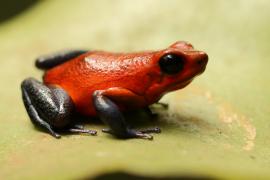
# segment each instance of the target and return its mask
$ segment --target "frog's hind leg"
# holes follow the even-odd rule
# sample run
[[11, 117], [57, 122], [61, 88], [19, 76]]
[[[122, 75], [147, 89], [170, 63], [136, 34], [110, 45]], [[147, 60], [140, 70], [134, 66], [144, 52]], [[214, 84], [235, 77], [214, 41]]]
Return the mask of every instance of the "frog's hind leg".
[[29, 79], [24, 80], [21, 85], [23, 101], [26, 108], [28, 114], [32, 122], [36, 125], [48, 131], [52, 135], [57, 138], [62, 137], [54, 131], [58, 130], [62, 130], [70, 132], [83, 133], [94, 134], [92, 130], [87, 130], [77, 127], [71, 127], [72, 121], [72, 117], [74, 110], [74, 105], [71, 99], [67, 93], [61, 88], [54, 86], [47, 86], [36, 80], [32, 78], [27, 78]]
[[67, 51], [63, 51], [55, 53], [48, 55], [41, 56], [37, 58], [35, 64], [37, 68], [42, 69], [44, 70], [49, 69], [61, 64], [78, 56], [87, 52], [89, 52], [86, 50], [65, 50]]

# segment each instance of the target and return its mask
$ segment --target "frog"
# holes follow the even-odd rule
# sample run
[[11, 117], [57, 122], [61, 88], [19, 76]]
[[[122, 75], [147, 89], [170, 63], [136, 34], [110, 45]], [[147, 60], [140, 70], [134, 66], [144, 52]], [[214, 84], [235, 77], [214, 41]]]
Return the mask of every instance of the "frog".
[[101, 120], [108, 128], [101, 131], [110, 134], [117, 138], [122, 139], [138, 138], [153, 140], [153, 133], [160, 133], [161, 129], [157, 127], [141, 130], [137, 130], [130, 127], [127, 122], [124, 113], [134, 110], [141, 109], [149, 109], [152, 104], [159, 103], [159, 100], [166, 94], [183, 88], [192, 82], [194, 78], [201, 74], [205, 71], [208, 60], [208, 56], [205, 52], [197, 50], [189, 43], [185, 41], [177, 41], [165, 49], [122, 53], [124, 52], [112, 52], [97, 50], [66, 50], [38, 57], [35, 62], [35, 66], [39, 69], [44, 71], [43, 80], [40, 81], [32, 77], [24, 79], [21, 84], [22, 98], [28, 115], [33, 124], [57, 138], [61, 137], [60, 132], [65, 131], [73, 133], [85, 133], [93, 135], [97, 134], [97, 130], [86, 129], [73, 118], [76, 113], [90, 118], [95, 117]]

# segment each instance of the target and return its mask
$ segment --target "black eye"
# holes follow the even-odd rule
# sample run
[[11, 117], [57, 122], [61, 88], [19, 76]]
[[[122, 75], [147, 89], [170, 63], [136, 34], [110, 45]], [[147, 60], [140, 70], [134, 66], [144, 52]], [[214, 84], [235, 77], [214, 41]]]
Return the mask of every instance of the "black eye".
[[180, 56], [175, 54], [166, 54], [160, 58], [159, 63], [161, 69], [164, 73], [172, 75], [172, 74], [176, 74], [182, 70], [184, 66], [184, 61], [183, 57]]

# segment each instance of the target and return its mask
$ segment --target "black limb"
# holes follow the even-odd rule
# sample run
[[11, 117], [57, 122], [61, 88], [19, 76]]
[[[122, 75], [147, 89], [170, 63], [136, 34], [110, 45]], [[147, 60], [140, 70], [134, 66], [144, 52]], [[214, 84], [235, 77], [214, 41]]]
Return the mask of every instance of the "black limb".
[[57, 138], [62, 137], [54, 130], [67, 130], [70, 132], [85, 133], [94, 134], [94, 131], [90, 130], [86, 130], [80, 126], [76, 126], [70, 127], [70, 124], [72, 124], [72, 118], [74, 107], [73, 103], [71, 99], [67, 93], [61, 88], [53, 86], [47, 86], [36, 80], [32, 78], [27, 78], [29, 79], [24, 80], [21, 85], [23, 101], [26, 108], [28, 114], [32, 122], [36, 125], [46, 130], [52, 135]]
[[84, 126], [79, 124], [74, 124], [76, 125], [73, 125], [66, 129], [67, 132], [74, 133], [80, 133], [84, 134], [97, 135], [97, 131], [88, 129], [84, 129]]
[[78, 56], [87, 52], [89, 52], [86, 50], [68, 50], [60, 52], [59, 52], [48, 55], [45, 55], [37, 58], [35, 64], [37, 68], [41, 69], [46, 70], [61, 64]]
[[[138, 131], [128, 128], [128, 127], [122, 114], [116, 104], [107, 97], [102, 95], [101, 91], [96, 91], [93, 95], [94, 105], [98, 114], [98, 115], [102, 121], [110, 127], [110, 129], [104, 129], [102, 130], [103, 132], [112, 134], [119, 138], [140, 138], [152, 140], [154, 136], [147, 134], [148, 130], [142, 131]], [[151, 132], [156, 132], [154, 131], [148, 131]]]

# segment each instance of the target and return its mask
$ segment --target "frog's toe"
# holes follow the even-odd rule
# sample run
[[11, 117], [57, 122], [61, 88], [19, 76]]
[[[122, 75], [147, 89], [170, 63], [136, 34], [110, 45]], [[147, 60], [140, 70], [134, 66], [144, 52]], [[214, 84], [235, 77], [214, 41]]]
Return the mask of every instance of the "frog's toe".
[[161, 132], [160, 128], [154, 127], [156, 128], [151, 128], [143, 130], [137, 130], [129, 129], [125, 132], [127, 133], [122, 133], [121, 135], [117, 133], [115, 133], [110, 129], [102, 129], [102, 132], [114, 135], [118, 137], [119, 138], [125, 139], [138, 138], [144, 139], [153, 140], [153, 136], [148, 133], [159, 133]]
[[153, 140], [153, 136], [147, 133], [145, 133], [141, 131], [129, 130], [127, 136], [127, 138], [138, 138], [150, 140]]
[[159, 127], [155, 127], [153, 128], [149, 128], [142, 130], [139, 131], [142, 133], [161, 133], [161, 129]]
[[129, 132], [131, 135], [131, 137], [136, 138], [140, 138], [144, 139], [153, 140], [153, 136], [148, 133], [161, 133], [161, 129], [157, 127], [153, 127], [155, 128], [149, 128], [142, 130], [134, 131], [136, 130], [129, 130]]
[[76, 133], [89, 134], [94, 136], [97, 135], [97, 131], [96, 130], [86, 129], [80, 127], [78, 128], [70, 128], [66, 130], [71, 133]]

